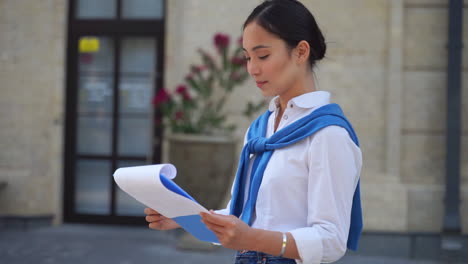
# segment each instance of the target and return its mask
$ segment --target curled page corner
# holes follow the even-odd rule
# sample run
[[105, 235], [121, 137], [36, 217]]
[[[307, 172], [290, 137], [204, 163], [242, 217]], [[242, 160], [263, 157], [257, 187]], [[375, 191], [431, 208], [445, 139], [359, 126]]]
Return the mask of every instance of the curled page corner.
[[188, 232], [198, 239], [207, 242], [220, 243], [214, 233], [207, 228], [201, 221], [200, 212], [208, 212], [208, 210], [202, 206], [186, 192], [170, 179], [175, 179], [177, 172], [176, 167], [171, 164], [158, 164], [154, 165], [149, 165], [119, 168], [114, 173], [114, 180], [120, 188], [138, 201], [155, 210], [167, 217], [172, 219]]

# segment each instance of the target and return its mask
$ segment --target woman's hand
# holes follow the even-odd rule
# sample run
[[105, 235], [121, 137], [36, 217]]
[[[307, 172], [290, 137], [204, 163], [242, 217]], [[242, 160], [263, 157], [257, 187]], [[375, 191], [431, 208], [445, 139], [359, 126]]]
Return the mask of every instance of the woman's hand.
[[175, 221], [162, 215], [156, 211], [150, 208], [146, 208], [145, 207], [144, 212], [147, 216], [146, 215], [145, 219], [149, 224], [149, 228], [159, 230], [168, 230], [175, 229], [180, 227]]
[[220, 242], [224, 247], [236, 250], [256, 250], [251, 246], [255, 244], [255, 240], [254, 229], [249, 226], [242, 221], [238, 218], [232, 215], [225, 215], [217, 214], [212, 211], [209, 213], [201, 212], [202, 221], [210, 230], [214, 232]]

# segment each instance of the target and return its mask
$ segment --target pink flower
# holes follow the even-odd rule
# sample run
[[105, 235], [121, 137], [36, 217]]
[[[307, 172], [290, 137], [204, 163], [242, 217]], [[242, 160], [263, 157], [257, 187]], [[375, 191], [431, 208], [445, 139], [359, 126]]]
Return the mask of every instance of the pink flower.
[[178, 120], [183, 119], [184, 115], [184, 112], [182, 111], [177, 111], [175, 114], [175, 119]]
[[188, 90], [186, 86], [182, 84], [183, 85], [179, 85], [176, 89], [176, 93], [182, 96], [185, 101], [189, 101], [192, 100], [192, 97], [189, 95]]
[[229, 44], [229, 36], [221, 33], [216, 33], [214, 37], [214, 44], [217, 48], [219, 50], [226, 49]]
[[231, 59], [231, 63], [235, 65], [244, 65], [246, 61], [244, 58], [240, 57], [234, 57]]
[[163, 88], [162, 88], [160, 89], [159, 89], [156, 95], [153, 100], [153, 104], [158, 105], [166, 102], [170, 100], [170, 96], [168, 92]]
[[188, 74], [185, 78], [185, 80], [189, 81], [193, 80], [193, 74], [189, 73], [191, 74]]
[[187, 93], [187, 87], [184, 85], [179, 85], [176, 89], [176, 93], [179, 94], [181, 94], [182, 95]]
[[199, 73], [207, 69], [208, 67], [205, 65], [200, 65], [198, 66], [194, 65], [190, 68], [192, 68], [192, 72], [195, 73]]
[[184, 93], [183, 95], [182, 93], [183, 98], [185, 101], [189, 101], [193, 99], [192, 98], [188, 93]]

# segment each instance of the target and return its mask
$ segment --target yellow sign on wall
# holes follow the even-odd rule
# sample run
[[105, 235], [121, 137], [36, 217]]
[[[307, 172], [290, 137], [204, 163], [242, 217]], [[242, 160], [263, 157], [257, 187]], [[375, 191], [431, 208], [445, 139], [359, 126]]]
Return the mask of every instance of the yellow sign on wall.
[[100, 45], [99, 39], [96, 37], [81, 37], [79, 41], [79, 52], [82, 53], [94, 53], [99, 51]]

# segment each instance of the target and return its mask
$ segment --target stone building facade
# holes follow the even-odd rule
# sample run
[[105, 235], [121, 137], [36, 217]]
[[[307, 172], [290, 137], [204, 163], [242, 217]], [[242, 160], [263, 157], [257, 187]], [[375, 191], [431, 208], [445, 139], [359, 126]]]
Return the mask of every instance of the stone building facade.
[[[441, 233], [444, 213], [445, 173], [446, 95], [447, 83], [448, 0], [302, 0], [315, 16], [324, 33], [328, 47], [326, 58], [317, 66], [316, 75], [319, 89], [332, 92], [332, 101], [341, 104], [360, 137], [364, 163], [361, 179], [365, 231], [414, 232]], [[31, 1], [23, 0], [0, 0], [0, 181], [6, 181], [8, 186], [0, 191], [0, 214], [22, 216], [52, 215], [55, 223], [62, 223], [64, 180], [67, 176], [63, 169], [65, 117], [68, 0]], [[190, 64], [197, 60], [196, 48], [210, 46], [213, 33], [224, 32], [240, 37], [242, 21], [259, 1], [236, 1], [198, 0], [166, 0], [166, 17], [164, 78], [166, 87], [173, 87], [182, 80]], [[466, 65], [468, 56], [464, 51], [463, 56], [461, 186], [462, 232], [468, 233], [468, 80]], [[236, 132], [240, 145], [243, 134], [249, 123], [242, 115], [238, 103], [253, 97], [262, 98], [252, 81], [235, 91], [228, 105], [230, 119], [241, 125]], [[465, 11], [463, 40], [468, 41], [468, 18]]]

